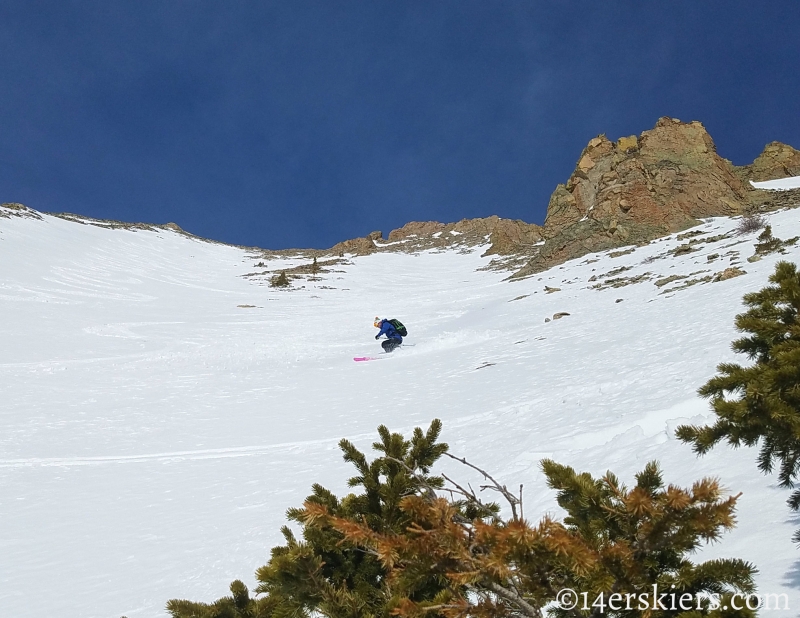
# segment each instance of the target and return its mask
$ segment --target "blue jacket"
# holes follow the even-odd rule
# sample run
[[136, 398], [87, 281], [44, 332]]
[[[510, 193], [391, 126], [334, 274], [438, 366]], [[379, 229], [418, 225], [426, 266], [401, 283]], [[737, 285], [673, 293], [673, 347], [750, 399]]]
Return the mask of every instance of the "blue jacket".
[[381, 327], [380, 331], [376, 337], [376, 339], [383, 335], [390, 339], [396, 339], [402, 342], [402, 337], [395, 328], [388, 320], [384, 319], [381, 323]]

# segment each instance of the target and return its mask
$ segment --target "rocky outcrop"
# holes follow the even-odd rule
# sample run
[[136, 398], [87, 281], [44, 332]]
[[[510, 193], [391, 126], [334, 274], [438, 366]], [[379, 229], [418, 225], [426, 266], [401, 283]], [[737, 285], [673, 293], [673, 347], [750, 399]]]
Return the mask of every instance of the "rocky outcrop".
[[368, 254], [377, 251], [414, 251], [433, 248], [490, 244], [484, 254], [500, 257], [492, 263], [503, 269], [519, 269], [513, 277], [524, 277], [589, 253], [641, 244], [697, 224], [701, 218], [733, 215], [794, 205], [800, 202], [800, 191], [770, 192], [755, 189], [750, 183], [800, 174], [800, 151], [779, 142], [770, 143], [751, 165], [738, 167], [717, 154], [713, 140], [700, 122], [690, 122], [664, 117], [649, 131], [611, 141], [603, 135], [593, 138], [580, 155], [574, 171], [566, 183], [558, 185], [551, 196], [543, 226], [496, 217], [465, 219], [455, 223], [413, 222], [391, 231], [385, 244], [372, 243], [381, 240], [380, 233], [338, 244], [334, 249], [346, 253]]
[[717, 154], [713, 141], [700, 122], [685, 123], [672, 118], [661, 118], [652, 130], [612, 142], [602, 135], [591, 140], [580, 156], [575, 170], [566, 183], [557, 187], [551, 197], [542, 231], [545, 241], [537, 253], [515, 276], [526, 276], [546, 269], [554, 265], [589, 253], [627, 245], [646, 243], [653, 239], [694, 225], [703, 217], [740, 214], [752, 206], [754, 189], [746, 182], [748, 174], [763, 173], [793, 164], [795, 160], [788, 147], [770, 145], [753, 166], [759, 170], [745, 173]]
[[483, 255], [510, 255], [523, 252], [528, 252], [543, 239], [542, 230], [540, 226], [517, 220], [499, 219], [496, 225], [490, 234], [489, 240], [492, 245]]
[[[514, 277], [524, 277], [589, 253], [641, 244], [697, 224], [701, 218], [773, 209], [800, 203], [800, 190], [776, 192], [757, 190], [749, 183], [800, 174], [800, 152], [789, 146], [776, 142], [770, 143], [752, 165], [738, 167], [718, 155], [713, 141], [702, 124], [664, 117], [649, 131], [611, 141], [603, 135], [593, 138], [580, 155], [574, 171], [566, 183], [558, 185], [551, 196], [543, 226], [493, 216], [448, 223], [414, 221], [390, 232], [385, 241], [380, 232], [340, 243], [327, 251], [303, 252], [309, 255], [363, 255], [386, 251], [411, 252], [429, 249], [462, 249], [489, 245], [483, 255], [496, 256], [486, 268], [515, 271]], [[617, 254], [634, 250], [629, 248]]]
[[405, 248], [421, 249], [435, 247], [443, 247], [455, 244], [475, 245], [488, 242], [490, 246], [483, 255], [508, 255], [532, 252], [535, 245], [543, 239], [541, 226], [518, 220], [503, 219], [497, 216], [484, 218], [464, 219], [455, 223], [441, 223], [433, 221], [423, 222], [410, 222], [402, 227], [391, 231], [388, 237], [390, 243], [401, 242]]
[[771, 142], [755, 160], [753, 164], [736, 168], [737, 173], [742, 180], [757, 182], [795, 176], [800, 176], [800, 152], [789, 145], [778, 142]]
[[[363, 255], [368, 255], [376, 252], [377, 248], [374, 241], [374, 235], [377, 233], [373, 233], [366, 237], [357, 238], [348, 240], [338, 243], [328, 250], [322, 253], [343, 256], [346, 254]], [[377, 232], [379, 239], [381, 236], [380, 232]]]
[[738, 276], [745, 275], [746, 271], [738, 267], [729, 267], [715, 274], [712, 279], [713, 282], [718, 282], [727, 280]]
[[[611, 141], [603, 135], [593, 138], [582, 152], [569, 179], [555, 188], [550, 198], [543, 226], [493, 216], [448, 223], [412, 222], [391, 231], [385, 241], [380, 231], [336, 244], [329, 250], [303, 250], [293, 249], [274, 251], [252, 248], [260, 258], [287, 256], [308, 259], [325, 256], [366, 255], [387, 251], [412, 252], [429, 249], [472, 250], [475, 246], [486, 247], [484, 255], [495, 256], [485, 268], [516, 272], [513, 277], [525, 277], [589, 253], [624, 247], [628, 248], [615, 254], [633, 251], [631, 247], [695, 225], [701, 218], [748, 213], [800, 205], [800, 190], [770, 191], [755, 189], [750, 183], [800, 175], [800, 151], [779, 142], [770, 142], [752, 164], [738, 167], [717, 154], [714, 143], [702, 124], [663, 117], [652, 130]], [[102, 220], [65, 213], [51, 213], [70, 221], [112, 229], [149, 230], [167, 229], [191, 237], [175, 223], [159, 225]], [[39, 217], [37, 212], [17, 203], [0, 204], [0, 217]]]
[[445, 224], [434, 221], [419, 222], [413, 221], [406, 224], [401, 228], [395, 229], [388, 234], [388, 242], [395, 242], [407, 240], [414, 237], [430, 237], [436, 234], [440, 234], [453, 230], [456, 224]]

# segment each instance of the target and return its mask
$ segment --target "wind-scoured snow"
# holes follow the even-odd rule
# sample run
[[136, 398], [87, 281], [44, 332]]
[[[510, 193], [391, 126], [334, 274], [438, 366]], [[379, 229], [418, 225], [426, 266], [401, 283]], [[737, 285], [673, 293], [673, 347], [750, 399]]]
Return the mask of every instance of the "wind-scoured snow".
[[751, 185], [757, 189], [770, 190], [776, 190], [778, 191], [796, 189], [800, 188], [800, 176], [784, 178], [760, 182], [755, 182], [751, 181]]
[[[688, 485], [705, 475], [718, 476], [733, 493], [741, 492], [738, 528], [702, 555], [739, 557], [757, 564], [761, 591], [788, 594], [792, 609], [800, 608], [800, 555], [790, 539], [800, 520], [785, 504], [789, 492], [756, 470], [756, 450], [719, 447], [700, 460], [672, 435], [677, 424], [711, 421], [710, 407], [695, 394], [722, 361], [747, 362], [729, 349], [743, 294], [763, 288], [778, 259], [798, 260], [798, 248], [749, 263], [757, 233], [735, 236], [736, 219], [712, 219], [695, 229], [700, 235], [667, 238], [626, 253], [593, 254], [521, 281], [503, 281], [507, 274], [483, 270], [482, 249], [356, 256], [311, 280], [295, 280], [290, 291], [271, 289], [254, 264], [264, 259], [245, 250], [196, 240], [171, 231], [104, 229], [44, 215], [42, 219], [0, 218], [0, 386], [0, 605], [6, 615], [38, 618], [163, 617], [168, 598], [214, 601], [236, 577], [252, 586], [254, 570], [266, 562], [289, 507], [300, 505], [315, 481], [343, 494], [350, 471], [336, 445], [345, 436], [367, 451], [380, 423], [403, 433], [441, 417], [451, 451], [486, 469], [511, 487], [523, 483], [527, 518], [560, 513], [537, 465], [544, 456], [599, 476], [609, 468], [628, 481], [652, 458], [661, 461], [667, 482]], [[379, 362], [354, 363], [352, 358], [380, 353], [372, 323], [375, 316], [400, 318], [409, 329], [408, 346]], [[768, 214], [775, 237], [800, 236], [797, 209]], [[715, 283], [710, 278], [733, 265], [747, 274]], [[267, 261], [269, 271], [305, 263], [287, 258]], [[473, 477], [450, 461], [446, 467], [465, 480]], [[670, 253], [691, 241], [694, 251]]]

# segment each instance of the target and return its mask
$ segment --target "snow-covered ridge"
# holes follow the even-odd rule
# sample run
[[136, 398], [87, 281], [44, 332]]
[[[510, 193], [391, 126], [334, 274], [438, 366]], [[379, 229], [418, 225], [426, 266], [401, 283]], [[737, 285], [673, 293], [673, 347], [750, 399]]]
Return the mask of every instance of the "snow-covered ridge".
[[[743, 293], [763, 288], [778, 259], [800, 259], [800, 248], [789, 245], [784, 255], [754, 256], [757, 233], [737, 235], [738, 219], [717, 218], [647, 245], [588, 255], [520, 281], [503, 281], [508, 274], [482, 270], [490, 261], [477, 248], [349, 256], [317, 275], [302, 274], [286, 292], [252, 274], [261, 259], [270, 272], [308, 265], [306, 255], [265, 257], [244, 249], [199, 241], [170, 229], [106, 229], [41, 214], [40, 218], [0, 217], [0, 383], [4, 397], [0, 430], [0, 601], [8, 615], [40, 617], [163, 616], [167, 598], [216, 599], [236, 577], [252, 586], [254, 570], [266, 561], [288, 507], [300, 504], [314, 481], [344, 494], [349, 471], [335, 445], [344, 436], [368, 450], [378, 424], [406, 432], [437, 417], [444, 421], [444, 441], [507, 483], [525, 483], [526, 515], [532, 518], [559, 511], [536, 465], [544, 456], [598, 474], [609, 468], [628, 480], [651, 459], [661, 460], [667, 482], [686, 485], [704, 475], [718, 476], [740, 498], [739, 527], [703, 555], [737, 556], [757, 564], [762, 591], [788, 593], [792, 607], [800, 607], [797, 553], [790, 539], [797, 522], [784, 503], [788, 492], [756, 470], [754, 450], [719, 448], [700, 460], [672, 436], [677, 424], [711, 418], [708, 405], [695, 394], [721, 361], [739, 360], [729, 349]], [[352, 357], [378, 353], [373, 316], [402, 318], [414, 344], [380, 363], [353, 363]], [[785, 240], [800, 235], [796, 209], [767, 214], [774, 235]]]

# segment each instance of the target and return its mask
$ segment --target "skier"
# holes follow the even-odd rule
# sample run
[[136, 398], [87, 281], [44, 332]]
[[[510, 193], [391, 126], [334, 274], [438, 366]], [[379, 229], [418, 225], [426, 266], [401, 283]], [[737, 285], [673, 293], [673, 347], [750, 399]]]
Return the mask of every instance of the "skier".
[[394, 323], [399, 324], [404, 335], [407, 332], [404, 326], [396, 320], [382, 319], [375, 316], [374, 325], [376, 328], [380, 328], [380, 332], [374, 337], [377, 340], [384, 335], [388, 338], [381, 344], [386, 353], [390, 353], [402, 344], [403, 340], [401, 333]]

